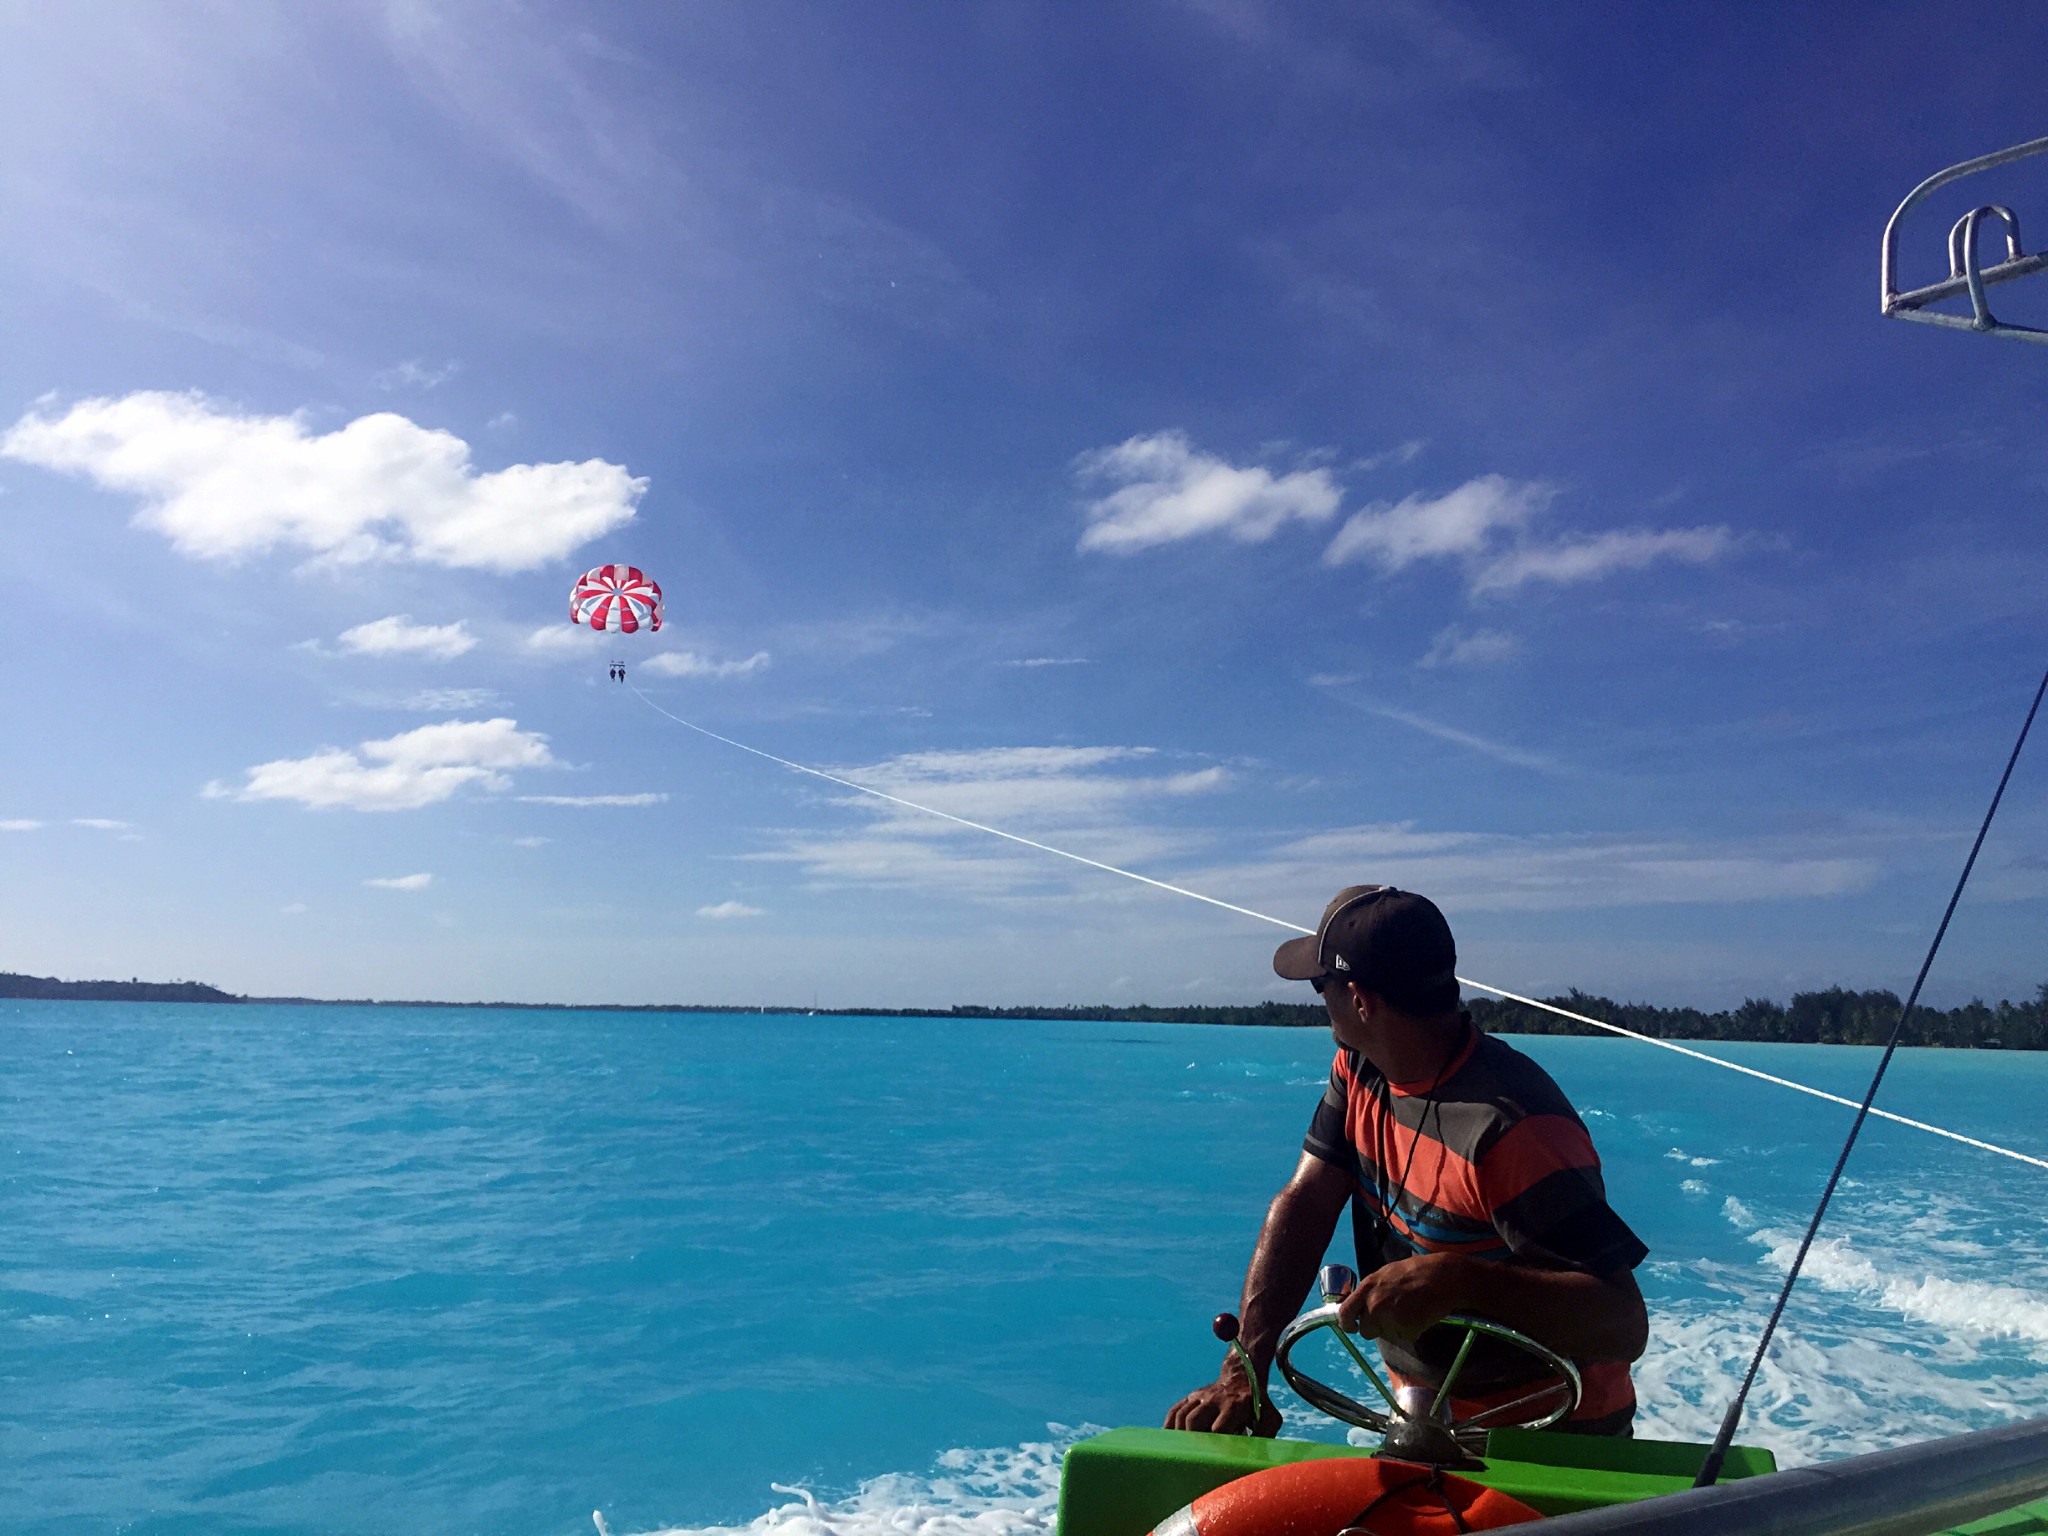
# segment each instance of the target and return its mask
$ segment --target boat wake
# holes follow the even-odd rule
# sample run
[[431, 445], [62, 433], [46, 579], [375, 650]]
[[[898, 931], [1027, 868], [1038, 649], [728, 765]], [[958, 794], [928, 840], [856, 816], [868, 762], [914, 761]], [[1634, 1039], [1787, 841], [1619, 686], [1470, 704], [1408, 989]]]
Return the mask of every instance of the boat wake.
[[[1908, 1276], [1885, 1273], [1846, 1239], [1816, 1239], [1806, 1261], [1805, 1275], [1824, 1290], [1865, 1296], [1885, 1308], [1955, 1336], [1982, 1338], [2011, 1338], [2048, 1346], [2048, 1302], [2020, 1288], [1981, 1281], [1955, 1281], [1936, 1275]], [[1765, 1229], [1753, 1234], [1753, 1240], [1766, 1247], [1766, 1261], [1781, 1270], [1789, 1265], [1797, 1249], [1798, 1236]]]
[[[2048, 1412], [2048, 1333], [2048, 1305], [2027, 1292], [1987, 1282], [1888, 1276], [1841, 1238], [1817, 1244], [1806, 1271], [1819, 1288], [1871, 1301], [1895, 1317], [1808, 1314], [1779, 1335], [1752, 1392], [1741, 1443], [1767, 1446], [1785, 1467], [1832, 1459]], [[805, 1489], [772, 1485], [785, 1499], [744, 1525], [670, 1528], [641, 1536], [1047, 1536], [1055, 1525], [1060, 1459], [1074, 1441], [1096, 1431], [1048, 1424], [1048, 1439], [1011, 1447], [950, 1450], [923, 1474], [894, 1473], [870, 1479], [844, 1498], [825, 1500]], [[1769, 1298], [1755, 1276], [1723, 1269], [1691, 1279], [1710, 1293], [1686, 1300], [1661, 1300], [1653, 1307], [1651, 1345], [1636, 1369], [1640, 1437], [1701, 1442], [1710, 1439], [1755, 1344], [1757, 1322]], [[1296, 1401], [1285, 1401], [1291, 1433], [1331, 1439], [1339, 1426]], [[1765, 1251], [1759, 1269], [1782, 1270], [1792, 1240], [1771, 1229], [1751, 1228], [1747, 1235]]]
[[669, 1527], [643, 1536], [1043, 1536], [1054, 1529], [1061, 1457], [1072, 1443], [1099, 1430], [1095, 1427], [1072, 1428], [1048, 1424], [1048, 1440], [1004, 1448], [953, 1449], [942, 1454], [932, 1469], [923, 1475], [894, 1473], [871, 1479], [845, 1498], [826, 1502], [802, 1487], [770, 1486], [788, 1499], [743, 1525], [720, 1527]]
[[[1829, 1459], [2048, 1413], [2048, 1304], [2041, 1292], [1985, 1278], [1893, 1270], [1867, 1256], [1858, 1241], [1881, 1243], [1889, 1253], [1904, 1247], [1965, 1269], [1985, 1264], [1994, 1247], [1970, 1239], [1998, 1231], [1998, 1213], [1902, 1191], [1849, 1217], [1843, 1235], [1816, 1240], [1805, 1265], [1805, 1280], [1752, 1392], [1740, 1440], [1771, 1448], [1784, 1466]], [[1652, 1302], [1652, 1343], [1635, 1372], [1641, 1404], [1638, 1434], [1688, 1440], [1709, 1439], [1748, 1361], [1773, 1290], [1766, 1276], [1785, 1271], [1798, 1240], [1730, 1196], [1721, 1206], [1724, 1219], [1760, 1251], [1755, 1268], [1708, 1262], [1686, 1263]], [[2006, 1243], [1996, 1247], [2002, 1274], [2029, 1281], [2041, 1271], [2041, 1254]]]

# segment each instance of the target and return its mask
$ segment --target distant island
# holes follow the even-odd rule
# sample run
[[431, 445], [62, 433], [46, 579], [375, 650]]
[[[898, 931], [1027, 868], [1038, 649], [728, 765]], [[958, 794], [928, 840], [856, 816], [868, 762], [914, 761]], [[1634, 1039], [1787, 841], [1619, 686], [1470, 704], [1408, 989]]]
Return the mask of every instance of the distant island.
[[207, 984], [192, 981], [148, 982], [132, 979], [128, 981], [68, 981], [0, 971], [0, 999], [16, 999], [198, 1003], [238, 1003], [245, 1000]]
[[[565, 1004], [240, 996], [200, 982], [68, 981], [0, 971], [0, 999], [511, 1009], [564, 1011], [946, 1018], [978, 1020], [1219, 1024], [1258, 1027], [1328, 1027], [1321, 1004], [1015, 1006], [958, 1005], [948, 1008], [819, 1008], [701, 1004]], [[1795, 994], [1787, 1005], [1757, 998], [1721, 1012], [1620, 1002], [1575, 990], [1542, 1001], [1659, 1039], [1870, 1045], [1885, 1043], [1903, 1001], [1890, 989], [1858, 991], [1835, 987]], [[1951, 1010], [1917, 1007], [1901, 1041], [1908, 1046], [2048, 1051], [2048, 982], [2028, 1001], [1972, 1002]], [[1490, 1033], [1615, 1037], [1603, 1030], [1522, 1004], [1479, 997], [1466, 1003], [1476, 1023]]]

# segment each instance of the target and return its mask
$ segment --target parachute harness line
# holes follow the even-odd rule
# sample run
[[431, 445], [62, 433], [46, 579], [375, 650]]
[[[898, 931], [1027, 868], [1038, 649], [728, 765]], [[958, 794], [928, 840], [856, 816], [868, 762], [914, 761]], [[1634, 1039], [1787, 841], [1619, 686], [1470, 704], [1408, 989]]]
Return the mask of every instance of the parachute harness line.
[[1745, 1402], [1851, 1153], [1954, 914], [2048, 688], [2048, 673], [2044, 673], [1909, 995], [1904, 1004], [1800, 1244], [1740, 1386], [1727, 1411], [1693, 1485], [1707, 1488], [1715, 1483], [1740, 1421]]
[[[667, 710], [630, 681], [628, 688], [658, 714], [698, 734], [800, 774], [1045, 853], [1303, 935], [1313, 935], [1316, 930], [1298, 924], [919, 803], [762, 750], [706, 728]], [[2047, 1170], [2047, 1160], [1884, 1110], [1725, 1059], [1459, 975], [1461, 985], [1787, 1089], [1874, 1115], [1904, 1126]]]

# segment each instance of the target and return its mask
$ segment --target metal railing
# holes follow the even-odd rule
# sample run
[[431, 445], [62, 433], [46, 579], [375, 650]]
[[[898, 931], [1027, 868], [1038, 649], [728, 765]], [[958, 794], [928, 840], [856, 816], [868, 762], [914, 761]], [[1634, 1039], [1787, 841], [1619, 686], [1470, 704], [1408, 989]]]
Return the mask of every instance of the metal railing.
[[2048, 1496], [2048, 1419], [2040, 1419], [1625, 1504], [1560, 1516], [1541, 1523], [1543, 1536], [1840, 1536], [1926, 1536]]
[[[1901, 203], [1885, 227], [1881, 250], [1881, 311], [1884, 316], [2048, 344], [2048, 330], [1998, 321], [1988, 306], [1987, 289], [2048, 267], [2048, 253], [2023, 254], [2018, 218], [2009, 207], [1983, 205], [1963, 215], [1951, 229], [1948, 240], [1950, 275], [1944, 281], [1901, 292], [1896, 283], [1898, 228], [1907, 213], [1932, 192], [1959, 179], [2048, 150], [2047, 136], [1952, 166], [1923, 181]], [[1980, 228], [1988, 217], [2004, 227], [2006, 258], [1988, 267], [1983, 266], [1979, 251]], [[1967, 316], [1933, 310], [1927, 306], [1967, 294], [1973, 311]]]

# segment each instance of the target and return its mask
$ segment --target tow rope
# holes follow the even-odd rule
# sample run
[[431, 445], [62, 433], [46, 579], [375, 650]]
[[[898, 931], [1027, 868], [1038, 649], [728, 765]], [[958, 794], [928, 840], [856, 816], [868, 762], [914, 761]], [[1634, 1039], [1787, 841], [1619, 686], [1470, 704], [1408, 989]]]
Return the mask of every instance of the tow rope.
[[[871, 797], [1095, 869], [1300, 934], [1312, 935], [1316, 930], [1280, 918], [904, 798], [780, 756], [720, 734], [669, 711], [628, 680], [630, 690], [658, 714], [702, 736], [791, 770]], [[2046, 1170], [2047, 1160], [1863, 1103], [1785, 1078], [1459, 975], [1461, 985], [1772, 1084], [1859, 1111], [1858, 1125], [1866, 1114]]]

